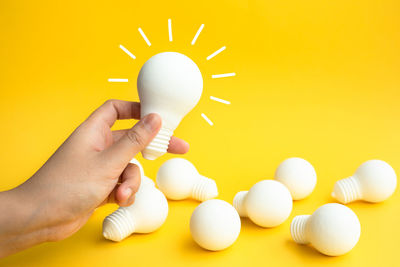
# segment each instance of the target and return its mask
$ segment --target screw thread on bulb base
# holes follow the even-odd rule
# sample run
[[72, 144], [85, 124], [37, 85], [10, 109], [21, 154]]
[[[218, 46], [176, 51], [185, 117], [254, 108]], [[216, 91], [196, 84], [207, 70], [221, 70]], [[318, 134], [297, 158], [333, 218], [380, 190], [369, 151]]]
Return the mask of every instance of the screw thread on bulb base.
[[311, 215], [300, 215], [295, 217], [294, 217], [291, 223], [290, 230], [292, 238], [296, 243], [301, 244], [308, 244], [309, 242], [306, 237], [306, 226], [307, 222]]
[[120, 208], [105, 218], [103, 222], [103, 236], [107, 239], [118, 242], [130, 235], [135, 231], [135, 227], [133, 219], [129, 211], [125, 207], [120, 207]]
[[165, 154], [167, 151], [172, 134], [173, 136], [173, 131], [170, 130], [166, 128], [161, 128], [157, 135], [156, 135], [152, 141], [142, 152], [143, 157], [146, 159], [150, 160], [154, 160], [159, 157]]
[[199, 176], [199, 178], [195, 183], [192, 190], [192, 198], [203, 202], [204, 201], [214, 198], [218, 196], [218, 191], [217, 186], [214, 180], [211, 179], [203, 176]]
[[357, 179], [352, 176], [347, 178], [340, 180], [335, 183], [333, 193], [332, 191], [332, 196], [340, 202], [344, 204], [345, 204], [361, 199], [361, 195], [360, 186]]
[[234, 207], [237, 211], [240, 217], [247, 217], [247, 214], [244, 205], [244, 199], [248, 192], [249, 191], [239, 191], [235, 196], [233, 200], [233, 205]]

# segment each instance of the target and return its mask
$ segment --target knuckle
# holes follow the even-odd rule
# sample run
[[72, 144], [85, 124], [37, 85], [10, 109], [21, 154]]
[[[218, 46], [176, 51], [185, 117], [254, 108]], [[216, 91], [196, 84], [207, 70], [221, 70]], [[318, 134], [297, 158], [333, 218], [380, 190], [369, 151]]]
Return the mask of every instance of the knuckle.
[[113, 105], [114, 104], [116, 100], [114, 99], [109, 99], [105, 101], [103, 105], [107, 106], [108, 105]]
[[136, 144], [140, 146], [144, 146], [145, 145], [144, 142], [143, 138], [135, 131], [128, 131], [127, 134], [127, 138], [134, 144]]

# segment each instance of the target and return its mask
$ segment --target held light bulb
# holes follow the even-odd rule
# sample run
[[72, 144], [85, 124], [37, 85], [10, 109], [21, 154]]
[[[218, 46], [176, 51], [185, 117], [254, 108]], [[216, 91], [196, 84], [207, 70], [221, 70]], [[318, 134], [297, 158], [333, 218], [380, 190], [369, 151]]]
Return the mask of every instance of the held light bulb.
[[395, 191], [397, 183], [397, 177], [395, 172], [389, 164], [380, 160], [369, 160], [362, 164], [351, 177], [340, 180], [335, 183], [332, 196], [340, 202], [346, 204], [358, 200], [363, 200], [374, 203], [383, 201], [390, 197]]
[[293, 203], [291, 195], [289, 191], [282, 183], [272, 180], [264, 180], [257, 183], [248, 191], [242, 191], [237, 193], [233, 201], [233, 205], [241, 217], [247, 217], [256, 224], [263, 227], [274, 227], [283, 223], [289, 216], [291, 212]]
[[135, 195], [135, 201], [131, 206], [125, 207], [121, 207], [110, 215], [105, 218], [103, 222], [103, 236], [107, 239], [119, 242], [133, 233], [148, 233], [153, 232], [162, 226], [166, 219], [168, 214], [168, 203], [163, 193], [147, 182], [142, 183], [138, 191]]
[[165, 162], [158, 171], [156, 181], [158, 188], [165, 194], [168, 199], [177, 200], [185, 199], [190, 197], [196, 200], [205, 201], [214, 198], [218, 196], [218, 190], [215, 181], [199, 174], [195, 167], [187, 160], [180, 158], [174, 158]]
[[296, 216], [292, 221], [290, 231], [294, 241], [299, 244], [307, 244], [311, 243], [318, 251], [329, 256], [337, 256], [342, 255], [350, 251], [357, 243], [360, 237], [361, 227], [357, 215], [349, 208], [343, 205], [335, 203], [329, 203], [331, 204], [326, 204], [317, 209], [312, 215], [304, 215]]
[[274, 178], [278, 181], [284, 184], [289, 190], [292, 196], [293, 200], [298, 200], [303, 199], [312, 193], [315, 187], [317, 180], [317, 176], [314, 167], [307, 161], [301, 158], [293, 157], [285, 160], [280, 164], [276, 170]]
[[164, 52], [151, 57], [143, 66], [140, 71], [137, 82], [138, 91], [141, 104], [141, 118], [151, 113], [156, 113], [160, 115], [162, 119], [162, 128], [153, 140], [142, 152], [143, 157], [150, 160], [153, 160], [166, 153], [169, 143], [170, 138], [184, 116], [194, 108], [200, 99], [203, 88], [203, 81], [201, 73], [197, 65], [191, 59], [184, 55], [176, 52]]
[[191, 234], [195, 242], [200, 246], [208, 250], [217, 251], [225, 249], [233, 244], [237, 238], [240, 232], [241, 226], [240, 218], [236, 210], [228, 203], [224, 201], [216, 199], [210, 200], [201, 203], [194, 211], [190, 220], [190, 228]]

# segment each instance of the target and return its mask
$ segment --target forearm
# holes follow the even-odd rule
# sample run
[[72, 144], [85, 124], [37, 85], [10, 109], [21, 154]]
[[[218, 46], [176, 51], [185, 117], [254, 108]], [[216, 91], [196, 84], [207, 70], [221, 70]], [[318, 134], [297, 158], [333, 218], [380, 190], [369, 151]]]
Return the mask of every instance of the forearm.
[[0, 258], [22, 250], [43, 242], [46, 241], [46, 229], [43, 227], [43, 223], [39, 220], [42, 212], [39, 204], [38, 207], [35, 199], [30, 199], [20, 187], [0, 193]]

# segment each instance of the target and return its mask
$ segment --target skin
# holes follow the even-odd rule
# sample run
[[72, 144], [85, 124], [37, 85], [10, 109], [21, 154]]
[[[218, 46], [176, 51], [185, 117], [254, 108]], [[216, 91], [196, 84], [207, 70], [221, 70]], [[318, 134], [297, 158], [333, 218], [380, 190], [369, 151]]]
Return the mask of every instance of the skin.
[[[161, 118], [156, 114], [150, 114], [144, 117], [130, 129], [112, 131], [111, 127], [118, 119], [140, 119], [140, 103], [117, 100], [108, 100], [88, 117], [71, 135], [33, 176], [16, 188], [0, 193], [0, 258], [44, 242], [63, 240], [70, 236], [80, 229], [87, 221], [96, 208], [106, 203], [116, 203], [122, 206], [129, 206], [134, 202], [134, 198], [140, 184], [140, 171], [136, 165], [129, 163], [132, 158], [147, 146], [156, 135], [161, 127]], [[172, 137], [169, 147], [168, 152], [182, 154], [188, 152], [189, 146], [184, 140]]]

